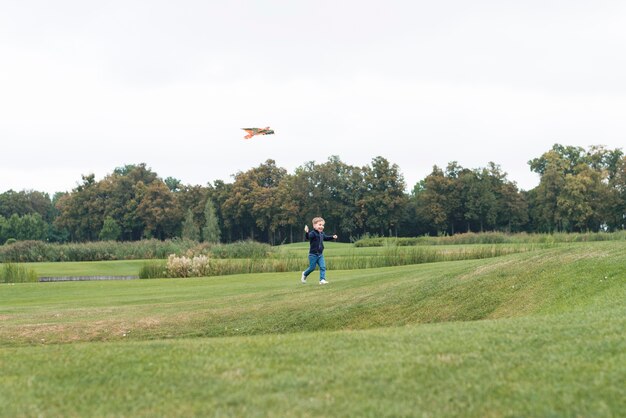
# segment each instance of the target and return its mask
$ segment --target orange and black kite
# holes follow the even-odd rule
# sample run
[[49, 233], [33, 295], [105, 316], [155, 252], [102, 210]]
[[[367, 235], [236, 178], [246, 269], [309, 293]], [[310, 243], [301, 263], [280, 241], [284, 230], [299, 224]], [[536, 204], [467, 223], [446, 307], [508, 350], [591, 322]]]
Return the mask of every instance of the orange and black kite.
[[244, 136], [244, 139], [249, 139], [256, 135], [269, 135], [274, 134], [274, 130], [270, 129], [270, 127], [265, 127], [267, 128], [241, 128], [248, 133], [246, 134], [248, 135]]

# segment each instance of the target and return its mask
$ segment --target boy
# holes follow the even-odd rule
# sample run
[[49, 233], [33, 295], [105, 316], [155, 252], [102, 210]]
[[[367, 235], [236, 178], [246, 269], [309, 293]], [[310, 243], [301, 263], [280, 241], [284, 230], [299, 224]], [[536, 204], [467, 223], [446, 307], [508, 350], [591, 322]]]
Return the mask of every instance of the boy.
[[318, 264], [320, 268], [320, 279], [319, 284], [324, 285], [328, 283], [325, 278], [326, 268], [323, 252], [324, 248], [323, 241], [327, 241], [337, 239], [337, 235], [328, 236], [323, 233], [325, 222], [323, 218], [319, 217], [315, 217], [312, 221], [314, 230], [310, 232], [307, 224], [304, 228], [306, 239], [310, 241], [309, 262], [309, 268], [302, 272], [301, 282], [306, 285], [306, 279], [309, 274], [314, 271]]

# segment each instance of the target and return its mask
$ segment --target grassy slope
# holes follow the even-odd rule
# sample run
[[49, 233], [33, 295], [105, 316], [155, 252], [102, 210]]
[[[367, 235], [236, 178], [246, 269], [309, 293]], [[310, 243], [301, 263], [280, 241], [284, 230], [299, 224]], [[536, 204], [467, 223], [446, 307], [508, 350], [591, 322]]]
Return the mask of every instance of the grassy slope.
[[[299, 285], [293, 274], [263, 274], [211, 278], [111, 283], [26, 284], [0, 287], [4, 299], [0, 307], [0, 380], [0, 415], [37, 415], [41, 410], [51, 415], [152, 415], [269, 415], [472, 416], [549, 415], [614, 416], [625, 409], [626, 345], [622, 330], [626, 328], [626, 243], [593, 243], [572, 245], [494, 259], [353, 271], [331, 271], [331, 286]], [[55, 342], [80, 342], [74, 344], [48, 345]], [[230, 338], [188, 338], [205, 336]]]

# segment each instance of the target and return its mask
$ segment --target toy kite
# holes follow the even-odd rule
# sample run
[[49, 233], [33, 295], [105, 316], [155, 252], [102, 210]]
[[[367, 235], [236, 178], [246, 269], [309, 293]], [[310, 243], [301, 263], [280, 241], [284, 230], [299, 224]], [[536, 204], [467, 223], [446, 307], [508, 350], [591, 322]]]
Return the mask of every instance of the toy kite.
[[267, 128], [241, 128], [248, 133], [246, 134], [248, 135], [244, 136], [244, 139], [249, 139], [256, 135], [269, 135], [274, 134], [274, 130], [270, 129], [270, 127], [265, 127]]

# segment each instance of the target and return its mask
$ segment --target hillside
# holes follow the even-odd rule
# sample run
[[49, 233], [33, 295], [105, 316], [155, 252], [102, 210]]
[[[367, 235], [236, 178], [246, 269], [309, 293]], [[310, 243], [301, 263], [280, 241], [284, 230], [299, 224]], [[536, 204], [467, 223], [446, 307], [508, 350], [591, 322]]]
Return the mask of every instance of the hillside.
[[331, 286], [301, 285], [293, 273], [256, 274], [195, 279], [179, 279], [124, 282], [22, 284], [1, 287], [0, 365], [3, 371], [0, 415], [22, 416], [47, 415], [114, 415], [237, 416], [618, 416], [626, 407], [626, 393], [622, 384], [626, 379], [626, 242], [597, 242], [562, 246], [490, 259], [437, 263], [388, 268], [329, 272]]
[[2, 311], [4, 325], [0, 333], [1, 345], [34, 342], [44, 339], [50, 342], [109, 340], [120, 339], [123, 330], [133, 331], [130, 337], [139, 339], [168, 337], [249, 335], [324, 330], [363, 329], [425, 323], [504, 318], [618, 305], [625, 299], [624, 270], [626, 263], [626, 243], [616, 242], [571, 245], [490, 259], [436, 263], [389, 268], [342, 271], [329, 271], [332, 286], [323, 289], [315, 285], [316, 272], [304, 287], [295, 273], [267, 273], [195, 279], [140, 281], [125, 283], [86, 283], [28, 284], [4, 287], [5, 300]]

